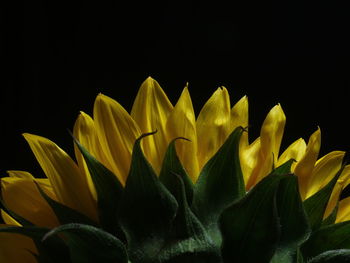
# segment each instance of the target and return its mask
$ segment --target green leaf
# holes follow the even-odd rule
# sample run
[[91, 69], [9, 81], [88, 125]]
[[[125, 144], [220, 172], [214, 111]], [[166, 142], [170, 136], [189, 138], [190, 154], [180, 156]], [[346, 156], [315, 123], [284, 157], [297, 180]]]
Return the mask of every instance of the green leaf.
[[310, 263], [349, 263], [350, 261], [350, 249], [341, 249], [337, 250], [333, 250], [325, 252], [321, 254], [309, 261], [307, 262]]
[[308, 239], [311, 230], [308, 223], [306, 214], [303, 206], [298, 187], [297, 177], [293, 175], [289, 175], [280, 181], [277, 193], [277, 206], [278, 214], [280, 219], [281, 231], [278, 247], [273, 259], [273, 262], [294, 262], [294, 257], [298, 247]]
[[239, 159], [239, 144], [241, 136], [244, 131], [242, 127], [237, 127], [231, 134], [215, 155], [206, 163], [202, 170], [195, 186], [194, 197], [192, 207], [194, 212], [203, 224], [216, 244], [221, 245], [221, 235], [218, 226], [219, 217], [223, 210], [234, 201], [245, 195], [245, 187]]
[[128, 263], [128, 258], [127, 253], [123, 243], [114, 236], [98, 228], [88, 225], [72, 223], [70, 224], [62, 225], [52, 230], [45, 235], [43, 239], [44, 241], [47, 239], [60, 233], [64, 234], [64, 239], [70, 251], [71, 259], [73, 263], [94, 263], [99, 262], [110, 263], [114, 262], [123, 263]]
[[60, 263], [64, 262], [71, 263], [68, 248], [60, 238], [56, 237], [49, 238], [46, 242], [42, 242], [42, 239], [49, 230], [50, 229], [34, 226], [16, 227], [1, 227], [0, 232], [14, 233], [23, 235], [28, 237], [32, 239], [36, 246], [39, 253], [38, 258], [43, 262], [56, 263]]
[[323, 227], [329, 225], [334, 224], [336, 220], [338, 209], [338, 202], [337, 204], [329, 216], [322, 221], [322, 225], [321, 226]]
[[41, 188], [38, 183], [34, 181], [41, 195], [46, 201], [52, 209], [57, 217], [60, 223], [61, 224], [76, 223], [87, 224], [96, 226], [96, 223], [94, 222], [86, 216], [77, 211], [58, 202], [49, 197]]
[[132, 262], [137, 263], [155, 262], [157, 256], [164, 243], [166, 235], [169, 233], [172, 221], [174, 220], [178, 205], [176, 200], [166, 188], [159, 180], [152, 168], [141, 151], [140, 142], [143, 137], [150, 135], [155, 133], [143, 134], [135, 143], [132, 154], [131, 168], [127, 179], [120, 207], [120, 223], [128, 242], [129, 255]]
[[313, 231], [317, 229], [321, 226], [324, 214], [329, 200], [334, 187], [336, 183], [344, 168], [344, 166], [342, 166], [342, 167], [337, 173], [331, 181], [319, 191], [304, 201], [304, 205], [306, 212], [307, 213], [310, 225]]
[[185, 185], [181, 177], [177, 175], [174, 175], [174, 183], [178, 185], [173, 188], [177, 191], [174, 195], [178, 197], [179, 208], [175, 219], [173, 223], [172, 232], [169, 237], [168, 242], [163, 248], [159, 255], [159, 262], [166, 263], [181, 263], [186, 262], [197, 263], [208, 262], [217, 263], [221, 262], [220, 249], [215, 247], [203, 226], [190, 209], [186, 199]]
[[314, 232], [310, 237], [308, 241], [303, 244], [301, 248], [303, 255], [307, 258], [311, 258], [316, 256], [329, 250], [344, 249], [350, 249], [350, 221], [340, 223], [326, 226]]
[[186, 196], [189, 203], [192, 204], [193, 192], [193, 184], [187, 173], [181, 163], [177, 155], [175, 145], [176, 140], [181, 139], [187, 139], [180, 137], [170, 142], [167, 149], [162, 165], [162, 168], [160, 172], [159, 179], [165, 186], [174, 196], [178, 201], [181, 197], [176, 196], [176, 193], [182, 193], [175, 187], [179, 187], [178, 180], [175, 175], [180, 175], [184, 183]]
[[118, 212], [119, 204], [123, 191], [123, 187], [115, 175], [95, 158], [73, 137], [75, 142], [83, 156], [88, 168], [94, 185], [96, 190], [97, 196], [97, 201], [99, 220], [102, 227], [105, 230], [120, 237], [121, 233], [120, 229], [117, 223], [118, 221]]
[[222, 254], [225, 262], [254, 262], [265, 263], [270, 262], [278, 246], [281, 233], [280, 222], [279, 220], [276, 199], [277, 190], [281, 180], [286, 178], [286, 176], [274, 175], [269, 175], [260, 181], [246, 196], [234, 203], [223, 212], [220, 221], [220, 227], [222, 232], [223, 240]]

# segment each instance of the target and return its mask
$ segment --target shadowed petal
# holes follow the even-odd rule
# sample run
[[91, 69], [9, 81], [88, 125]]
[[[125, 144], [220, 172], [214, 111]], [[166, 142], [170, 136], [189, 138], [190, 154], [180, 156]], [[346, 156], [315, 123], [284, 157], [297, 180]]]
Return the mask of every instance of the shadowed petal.
[[304, 200], [306, 196], [308, 185], [309, 187], [309, 181], [311, 177], [320, 149], [321, 141], [321, 132], [319, 128], [311, 135], [307, 145], [305, 153], [301, 160], [297, 163], [295, 167], [294, 172], [298, 177], [299, 187], [302, 198]]
[[88, 187], [85, 175], [81, 174], [78, 167], [72, 159], [64, 151], [51, 141], [42, 137], [30, 134], [23, 134], [45, 174], [49, 179], [55, 194], [60, 202], [90, 217], [91, 219], [96, 220], [97, 216], [97, 213], [94, 207], [94, 202]]
[[16, 226], [23, 226], [19, 223], [12, 217], [2, 209], [0, 209], [1, 213], [1, 217], [5, 223], [6, 224]]
[[182, 137], [186, 138], [190, 140], [190, 142], [182, 140], [178, 140], [176, 143], [176, 150], [181, 162], [194, 183], [197, 179], [199, 174], [199, 170], [197, 156], [197, 140], [196, 127], [195, 116], [193, 107], [189, 92], [187, 87], [185, 87], [174, 109], [169, 116], [167, 123], [167, 130], [169, 138], [169, 141], [173, 139], [178, 137]]
[[[2, 197], [7, 208], [29, 221], [38, 226], [47, 227], [54, 227], [60, 225], [54, 213], [50, 207], [40, 194], [33, 180], [27, 179], [7, 177], [1, 179]], [[41, 185], [39, 180], [38, 183]]]
[[[30, 238], [19, 234], [7, 233], [0, 233], [0, 262], [9, 263], [37, 263], [37, 261], [31, 253], [37, 253], [36, 247], [33, 242]], [[0, 227], [6, 227], [6, 225], [0, 225]]]
[[150, 162], [157, 173], [159, 173], [166, 149], [168, 144], [166, 132], [166, 125], [167, 119], [173, 107], [166, 95], [156, 80], [149, 77], [142, 83], [132, 107], [131, 115], [140, 128], [142, 133], [148, 133], [157, 130], [157, 133], [151, 136], [146, 137], [142, 142], [144, 154]]
[[130, 168], [132, 148], [136, 140], [141, 134], [139, 127], [124, 108], [114, 100], [109, 97], [99, 93], [95, 101], [94, 108], [94, 119], [97, 130], [97, 133], [103, 150], [108, 159], [108, 163], [112, 166], [112, 170], [124, 186]]
[[198, 143], [198, 157], [199, 169], [201, 170], [205, 163], [213, 156], [226, 140], [230, 132], [231, 125], [230, 120], [231, 112], [229, 95], [226, 88], [218, 88], [205, 104], [200, 112], [196, 123]]

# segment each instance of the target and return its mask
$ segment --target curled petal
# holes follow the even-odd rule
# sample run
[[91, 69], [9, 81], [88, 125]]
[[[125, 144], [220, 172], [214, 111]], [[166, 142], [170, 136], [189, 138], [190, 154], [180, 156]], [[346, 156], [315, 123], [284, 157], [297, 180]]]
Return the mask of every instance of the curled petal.
[[142, 133], [146, 133], [157, 130], [157, 133], [152, 136], [146, 137], [143, 141], [143, 150], [145, 155], [150, 162], [157, 173], [159, 173], [166, 149], [168, 144], [166, 132], [166, 125], [167, 119], [173, 107], [166, 95], [156, 80], [149, 77], [142, 83], [133, 105], [131, 113], [131, 116], [138, 125]]
[[81, 174], [77, 165], [64, 151], [51, 141], [42, 137], [30, 134], [23, 134], [45, 174], [49, 179], [54, 192], [57, 197], [58, 201], [88, 216], [96, 221], [97, 215], [93, 199], [88, 187], [85, 175]]
[[[27, 179], [7, 177], [1, 179], [2, 197], [7, 208], [29, 221], [38, 226], [47, 227], [54, 227], [60, 225], [54, 213], [50, 207], [40, 194], [33, 180]], [[37, 182], [40, 184], [40, 181]]]
[[231, 112], [229, 95], [226, 88], [218, 88], [205, 104], [200, 112], [196, 123], [198, 143], [198, 161], [200, 170], [209, 159], [209, 158], [213, 156], [226, 140], [230, 132], [230, 118]]
[[185, 87], [174, 109], [169, 116], [167, 123], [167, 132], [170, 140], [178, 137], [182, 137], [186, 138], [190, 140], [190, 142], [182, 140], [178, 140], [176, 143], [176, 150], [181, 162], [194, 183], [197, 180], [199, 173], [198, 161], [197, 156], [197, 140], [196, 127], [195, 116], [189, 92], [187, 87]]
[[248, 189], [249, 189], [261, 180], [264, 176], [268, 175], [276, 164], [283, 135], [286, 118], [282, 109], [279, 104], [271, 109], [264, 121], [260, 133], [260, 145], [261, 143], [260, 151], [258, 157], [257, 163], [253, 171], [249, 181], [247, 185]]
[[124, 108], [114, 100], [100, 93], [95, 100], [94, 109], [94, 114], [93, 114], [98, 136], [103, 150], [108, 159], [108, 162], [111, 166], [112, 170], [116, 175], [122, 184], [125, 184], [126, 179], [130, 168], [132, 148], [136, 140], [141, 134], [139, 127]]
[[306, 199], [307, 190], [309, 186], [309, 181], [311, 177], [320, 149], [321, 141], [321, 132], [319, 128], [310, 136], [304, 156], [297, 163], [293, 172], [298, 176], [299, 188], [302, 199]]

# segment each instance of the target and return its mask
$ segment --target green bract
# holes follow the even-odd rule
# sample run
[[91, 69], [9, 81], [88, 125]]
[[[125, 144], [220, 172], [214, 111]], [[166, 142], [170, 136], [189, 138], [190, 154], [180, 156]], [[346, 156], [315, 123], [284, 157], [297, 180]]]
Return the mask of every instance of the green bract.
[[137, 263], [221, 263], [238, 263], [242, 262], [263, 263], [293, 263], [350, 262], [350, 222], [334, 223], [334, 212], [328, 218], [322, 219], [335, 184], [343, 168], [338, 173], [326, 186], [303, 202], [298, 189], [298, 178], [290, 172], [293, 159], [275, 169], [246, 194], [239, 158], [239, 142], [244, 129], [238, 126], [231, 134], [219, 150], [204, 166], [197, 182], [193, 184], [182, 165], [176, 153], [175, 147], [176, 141], [184, 138], [175, 139], [168, 145], [159, 178], [141, 151], [140, 141], [146, 136], [152, 136], [152, 133], [143, 135], [135, 142], [132, 155], [131, 168], [124, 188], [119, 182], [116, 176], [98, 161], [76, 140], [75, 141], [87, 164], [97, 193], [99, 224], [93, 222], [84, 215], [53, 200], [37, 185], [40, 192], [57, 216], [62, 225], [53, 229], [37, 227], [15, 213], [7, 210], [24, 227], [8, 227], [0, 228], [1, 232], [17, 233], [33, 238], [39, 253], [36, 257], [40, 263], [88, 263], [92, 262]]

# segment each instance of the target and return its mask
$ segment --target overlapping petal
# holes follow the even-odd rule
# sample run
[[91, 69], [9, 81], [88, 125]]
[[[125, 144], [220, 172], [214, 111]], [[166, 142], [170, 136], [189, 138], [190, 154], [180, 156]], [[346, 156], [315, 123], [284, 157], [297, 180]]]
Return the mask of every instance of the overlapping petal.
[[114, 172], [122, 184], [124, 185], [130, 168], [131, 156], [132, 149], [136, 139], [141, 135], [141, 131], [136, 123], [125, 109], [117, 102], [109, 97], [102, 94], [99, 94], [95, 100], [93, 116], [95, 123], [99, 140], [108, 162], [111, 166], [112, 171]]
[[201, 110], [198, 116], [196, 124], [198, 145], [198, 157], [199, 169], [201, 169], [204, 165], [216, 152], [224, 142], [228, 136], [230, 132], [231, 120], [231, 113], [230, 100], [228, 92], [226, 88], [222, 87], [223, 88], [218, 88], [205, 104]]
[[41, 167], [49, 179], [55, 194], [60, 202], [86, 215], [95, 220], [97, 219], [97, 214], [95, 208], [94, 201], [88, 187], [86, 176], [81, 174], [78, 167], [74, 161], [70, 158], [68, 154], [51, 141], [43, 137], [26, 133], [24, 136], [28, 143]]
[[142, 83], [135, 100], [131, 112], [131, 116], [135, 121], [139, 127], [142, 133], [148, 133], [156, 130], [158, 132], [152, 136], [149, 136], [143, 140], [143, 150], [145, 155], [151, 163], [156, 172], [159, 173], [164, 156], [168, 143], [166, 131], [166, 127], [167, 119], [173, 107], [165, 93], [161, 88], [157, 81], [149, 77]]
[[176, 143], [176, 150], [179, 157], [184, 167], [188, 173], [193, 182], [197, 180], [199, 173], [199, 169], [197, 155], [198, 148], [197, 147], [197, 140], [196, 127], [195, 116], [193, 107], [189, 92], [187, 87], [185, 87], [179, 99], [169, 117], [167, 121], [167, 132], [169, 141], [178, 137], [183, 137], [191, 141], [178, 140]]

